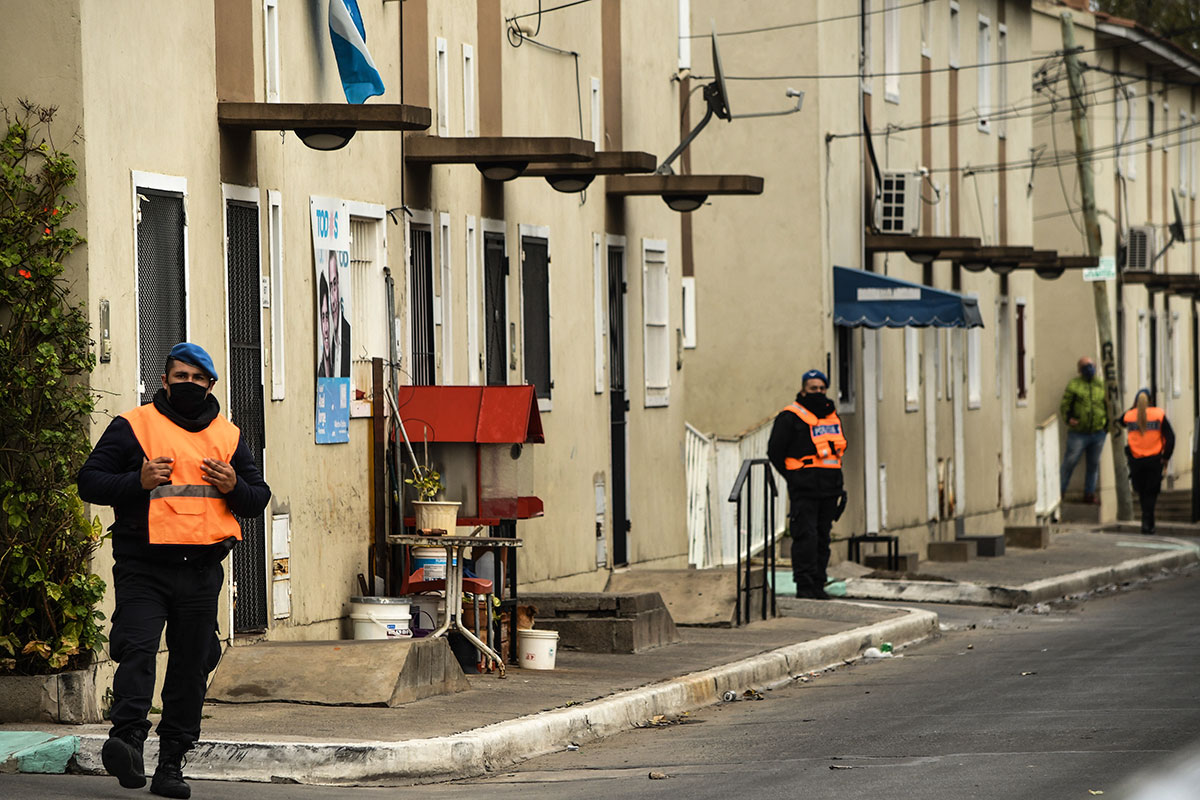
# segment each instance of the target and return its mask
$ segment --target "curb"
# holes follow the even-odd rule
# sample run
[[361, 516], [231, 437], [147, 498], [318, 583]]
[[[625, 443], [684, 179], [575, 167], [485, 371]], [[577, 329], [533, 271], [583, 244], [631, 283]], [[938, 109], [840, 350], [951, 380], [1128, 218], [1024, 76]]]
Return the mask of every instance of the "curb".
[[966, 583], [919, 581], [893, 581], [874, 579], [850, 579], [846, 581], [847, 597], [883, 600], [996, 606], [1010, 608], [1057, 599], [1144, 577], [1162, 570], [1177, 569], [1200, 561], [1200, 546], [1192, 542], [1166, 537], [1156, 537], [1155, 541], [1177, 545], [1176, 549], [1126, 561], [1114, 565], [1083, 570], [1011, 587]]
[[[936, 613], [906, 608], [906, 616], [791, 645], [727, 664], [579, 705], [521, 717], [452, 736], [404, 741], [322, 743], [203, 741], [189, 754], [187, 772], [190, 778], [260, 782], [291, 782], [307, 784], [366, 784], [398, 779], [425, 782], [478, 776], [541, 755], [631, 729], [656, 715], [675, 715], [720, 702], [724, 692], [781, 685], [799, 674], [834, 666], [859, 657], [864, 649], [887, 639], [899, 647], [928, 638], [939, 631]], [[82, 736], [75, 766], [82, 771], [104, 774], [99, 755], [104, 736]], [[150, 764], [157, 743], [147, 741], [146, 761]]]

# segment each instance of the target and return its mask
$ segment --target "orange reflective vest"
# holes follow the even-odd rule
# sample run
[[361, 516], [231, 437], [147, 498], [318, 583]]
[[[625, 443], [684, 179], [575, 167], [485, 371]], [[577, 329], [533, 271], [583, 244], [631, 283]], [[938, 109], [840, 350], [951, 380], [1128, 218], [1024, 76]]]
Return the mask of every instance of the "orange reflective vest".
[[230, 462], [236, 449], [240, 434], [238, 428], [219, 415], [202, 431], [188, 432], [173, 422], [148, 403], [122, 415], [129, 423], [138, 442], [149, 459], [165, 456], [173, 459], [171, 482], [151, 489], [148, 517], [149, 542], [153, 544], [211, 545], [232, 537], [242, 540], [241, 528], [219, 490], [204, 479], [201, 468], [204, 457]]
[[809, 426], [811, 438], [816, 449], [816, 454], [798, 458], [789, 457], [785, 459], [786, 470], [797, 470], [807, 468], [819, 468], [840, 469], [842, 457], [846, 448], [846, 443], [839, 418], [835, 410], [825, 417], [818, 419], [814, 413], [794, 401], [783, 409], [796, 415]]
[[1165, 411], [1158, 407], [1147, 407], [1147, 424], [1144, 432], [1138, 430], [1136, 408], [1128, 410], [1123, 417], [1123, 421], [1127, 429], [1127, 442], [1130, 452], [1134, 458], [1143, 458], [1162, 454], [1164, 447], [1164, 441], [1162, 433], [1162, 423], [1165, 418]]

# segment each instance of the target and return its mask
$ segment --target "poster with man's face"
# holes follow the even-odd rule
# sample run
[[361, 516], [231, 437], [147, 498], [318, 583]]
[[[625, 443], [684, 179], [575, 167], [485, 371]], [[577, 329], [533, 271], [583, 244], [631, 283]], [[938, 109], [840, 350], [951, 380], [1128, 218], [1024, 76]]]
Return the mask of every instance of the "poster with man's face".
[[321, 444], [347, 442], [350, 398], [350, 368], [351, 338], [349, 298], [343, 290], [348, 287], [349, 259], [348, 217], [343, 201], [313, 197], [311, 201], [316, 297], [316, 443]]

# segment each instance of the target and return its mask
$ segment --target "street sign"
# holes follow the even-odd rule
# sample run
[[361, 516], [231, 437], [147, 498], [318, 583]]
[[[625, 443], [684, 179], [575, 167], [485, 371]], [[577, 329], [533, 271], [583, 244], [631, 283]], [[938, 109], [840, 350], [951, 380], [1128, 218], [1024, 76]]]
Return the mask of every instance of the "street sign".
[[1114, 256], [1100, 256], [1098, 267], [1083, 270], [1083, 281], [1115, 280], [1116, 276], [1116, 260]]

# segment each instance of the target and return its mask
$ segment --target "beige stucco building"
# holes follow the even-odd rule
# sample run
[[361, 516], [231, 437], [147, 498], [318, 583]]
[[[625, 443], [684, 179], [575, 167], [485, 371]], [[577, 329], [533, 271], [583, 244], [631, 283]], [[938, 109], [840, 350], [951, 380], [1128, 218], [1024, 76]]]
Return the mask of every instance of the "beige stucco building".
[[[1037, 417], [1032, 322], [1037, 280], [1028, 270], [974, 272], [947, 258], [911, 260], [899, 246], [878, 249], [870, 238], [877, 170], [912, 174], [919, 196], [913, 238], [972, 237], [985, 247], [1033, 245], [1033, 204], [1020, 174], [1000, 166], [1026, 157], [1033, 140], [1029, 114], [1008, 111], [1028, 104], [1032, 52], [1030, 3], [984, 0], [977, 2], [867, 3], [864, 16], [847, 14], [845, 4], [817, 3], [803, 9], [764, 5], [753, 27], [768, 31], [722, 37], [720, 46], [736, 114], [780, 107], [786, 86], [806, 92], [802, 114], [779, 118], [735, 120], [692, 147], [693, 168], [755, 172], [769, 177], [762, 204], [730, 206], [733, 228], [761, 233], [731, 240], [695, 224], [697, 324], [700, 346], [689, 365], [689, 423], [730, 435], [768, 419], [793, 396], [805, 368], [828, 369], [850, 440], [845, 466], [850, 505], [834, 536], [876, 530], [901, 536], [901, 550], [925, 554], [926, 544], [963, 534], [999, 533], [1005, 523], [1033, 522], [1038, 501], [1034, 466]], [[985, 328], [957, 328], [849, 329], [834, 325], [833, 265], [855, 268], [977, 297]], [[738, 30], [740, 12], [722, 3], [692, 2], [693, 29]], [[746, 353], [747, 374], [725, 391], [721, 379], [733, 353]], [[869, 149], [862, 134], [865, 117], [872, 133]], [[706, 53], [695, 71], [711, 73]], [[724, 325], [726, 315], [741, 318], [738, 325]]]
[[[210, 349], [222, 377], [216, 392], [236, 423], [253, 434], [274, 499], [231, 565], [221, 634], [241, 641], [336, 638], [347, 634], [347, 600], [373, 571], [371, 548], [385, 522], [388, 490], [377, 438], [371, 359], [396, 367], [398, 401], [410, 385], [535, 384], [546, 443], [535, 448], [535, 489], [546, 515], [519, 523], [522, 590], [603, 590], [613, 569], [702, 567], [729, 560], [710, 540], [727, 535], [728, 470], [697, 473], [702, 445], [730, 444], [738, 458], [760, 456], [765, 429], [810, 366], [829, 371], [851, 444], [844, 463], [851, 504], [835, 535], [886, 530], [923, 557], [930, 542], [992, 532], [1054, 512], [1042, 441], [1076, 357], [1095, 348], [1090, 288], [1075, 271], [1048, 282], [1022, 264], [1001, 274], [970, 254], [982, 247], [1086, 252], [1065, 211], [1078, 208], [1071, 168], [1035, 165], [1041, 154], [1072, 150], [1068, 116], [1037, 87], [1046, 65], [1060, 72], [1057, 6], [1011, 0], [869, 1], [860, 16], [841, 2], [732, 4], [705, 0], [597, 0], [539, 16], [518, 0], [360, 2], [368, 48], [387, 89], [364, 106], [406, 105], [332, 153], [305, 147], [289, 103], [347, 118], [324, 5], [220, 0], [182, 4], [167, 18], [151, 3], [58, 0], [7, 14], [0, 99], [58, 106], [58, 131], [78, 130], [79, 210], [72, 220], [89, 242], [72, 259], [76, 295], [88, 306], [102, 360], [92, 377], [99, 396], [93, 439], [114, 415], [148, 398], [169, 344], [186, 337]], [[733, 121], [713, 120], [673, 165], [676, 173], [764, 177], [761, 197], [713, 196], [689, 215], [601, 174], [581, 193], [559, 193], [539, 176], [491, 181], [468, 163], [427, 156], [452, 139], [473, 157], [537, 136], [603, 152], [642, 151], [659, 164], [705, 112], [699, 89], [713, 80], [708, 33], [718, 30]], [[1103, 171], [1096, 182], [1107, 252], [1114, 255], [1118, 229], [1169, 223], [1169, 188], [1180, 188], [1185, 227], [1194, 222], [1197, 147], [1173, 132], [1195, 122], [1195, 89], [1155, 79], [1151, 93], [1130, 85], [1142, 110], [1153, 96], [1161, 134], [1148, 138], [1145, 117], [1131, 116], [1126, 175]], [[1190, 477], [1187, 443], [1196, 409], [1195, 308], [1189, 296], [1152, 294], [1126, 281], [1113, 295], [1125, 389], [1156, 381], [1181, 440], [1170, 479]], [[350, 261], [339, 291], [352, 342], [348, 442], [316, 444], [319, 276], [314, 264], [313, 202], [336, 202], [350, 218]], [[834, 325], [834, 264], [977, 297], [985, 328], [851, 329]], [[874, 234], [876, 171], [909, 175], [916, 193], [911, 237], [943, 243], [910, 258], [896, 239]], [[1113, 70], [1195, 75], [1196, 65], [1152, 40], [1095, 59]], [[1113, 146], [1114, 79], [1096, 74], [1093, 143]], [[1077, 13], [1080, 44], [1093, 49], [1143, 33]], [[1175, 244], [1160, 263], [1170, 273], [1194, 273], [1195, 246]], [[805, 94], [799, 113], [737, 118], [794, 108], [790, 87]], [[447, 474], [450, 493], [469, 491], [469, 477]], [[235, 113], [239, 102], [267, 119], [253, 125]], [[1112, 477], [1104, 468], [1105, 515], [1112, 515]], [[95, 560], [97, 574], [111, 573], [107, 547]], [[977, 240], [953, 257], [944, 254], [953, 240]]]
[[[91, 434], [97, 439], [111, 417], [151, 396], [169, 343], [187, 338], [209, 349], [221, 376], [215, 391], [227, 413], [252, 437], [274, 497], [229, 565], [220, 629], [224, 638], [325, 639], [347, 635], [348, 599], [372, 573], [371, 555], [386, 499], [371, 413], [385, 402], [372, 391], [371, 358], [394, 363], [402, 389], [411, 384], [536, 384], [546, 444], [536, 446], [535, 490], [546, 506], [544, 517], [521, 522], [520, 588], [602, 589], [614, 565], [688, 566], [683, 459], [685, 373], [681, 346], [681, 216], [655, 197], [608, 195], [602, 174], [583, 193], [560, 193], [539, 176], [504, 182], [487, 179], [470, 164], [406, 160], [406, 137], [477, 140], [470, 153], [498, 146], [490, 137], [571, 139], [570, 150], [641, 151], [650, 168], [679, 142], [678, 2], [596, 2], [538, 18], [521, 2], [361, 2], [367, 45], [387, 89], [364, 106], [404, 105], [333, 153], [308, 148], [294, 131], [313, 107], [344, 104], [324, 4], [216, 0], [186, 4], [163, 16], [155, 4], [60, 0], [32, 12], [13, 6], [5, 32], [0, 97], [8, 105], [21, 98], [59, 107], [59, 141], [80, 163], [78, 226], [88, 243], [72, 259], [76, 293], [89, 310], [101, 359], [91, 379], [100, 397]], [[319, 272], [314, 265], [313, 205], [333, 201], [349, 216], [351, 264], [340, 276], [340, 304], [351, 333], [350, 417], [346, 444], [316, 444]], [[93, 567], [107, 578], [113, 562], [106, 546]], [[470, 479], [447, 474], [451, 493]], [[94, 508], [106, 525], [112, 510]]]
[[[1195, 211], [1200, 149], [1197, 126], [1200, 63], [1157, 35], [1128, 21], [1088, 11], [1086, 3], [1034, 4], [1034, 48], [1037, 53], [1063, 48], [1061, 13], [1070, 12], [1083, 64], [1097, 209], [1102, 237], [1102, 255], [1114, 263], [1117, 277], [1106, 282], [1123, 405], [1129, 408], [1139, 387], [1151, 387], [1175, 429], [1177, 444], [1163, 488], [1189, 488], [1193, 470], [1191, 445], [1197, 411], [1196, 313], [1194, 296], [1186, 287], [1196, 273]], [[1050, 155], [1075, 148], [1069, 106], [1060, 102], [1034, 119], [1034, 140], [1050, 164], [1033, 189], [1036, 237], [1048, 247], [1082, 249], [1082, 200], [1074, 162]], [[1091, 286], [1070, 275], [1039, 286], [1036, 319], [1040, 371], [1064, 385], [1080, 355], [1099, 357]], [[1043, 103], [1069, 98], [1061, 64], [1053, 64], [1035, 83]], [[1101, 474], [1102, 514], [1108, 520], [1116, 517], [1112, 458], [1106, 447]], [[1051, 386], [1037, 397], [1039, 417], [1055, 413], [1058, 402]], [[1185, 241], [1166, 247], [1175, 215], [1173, 198], [1177, 198]], [[1149, 290], [1144, 281], [1172, 273], [1181, 276], [1167, 291]], [[1082, 490], [1082, 464], [1071, 488]], [[1132, 259], [1126, 254], [1133, 236]]]

